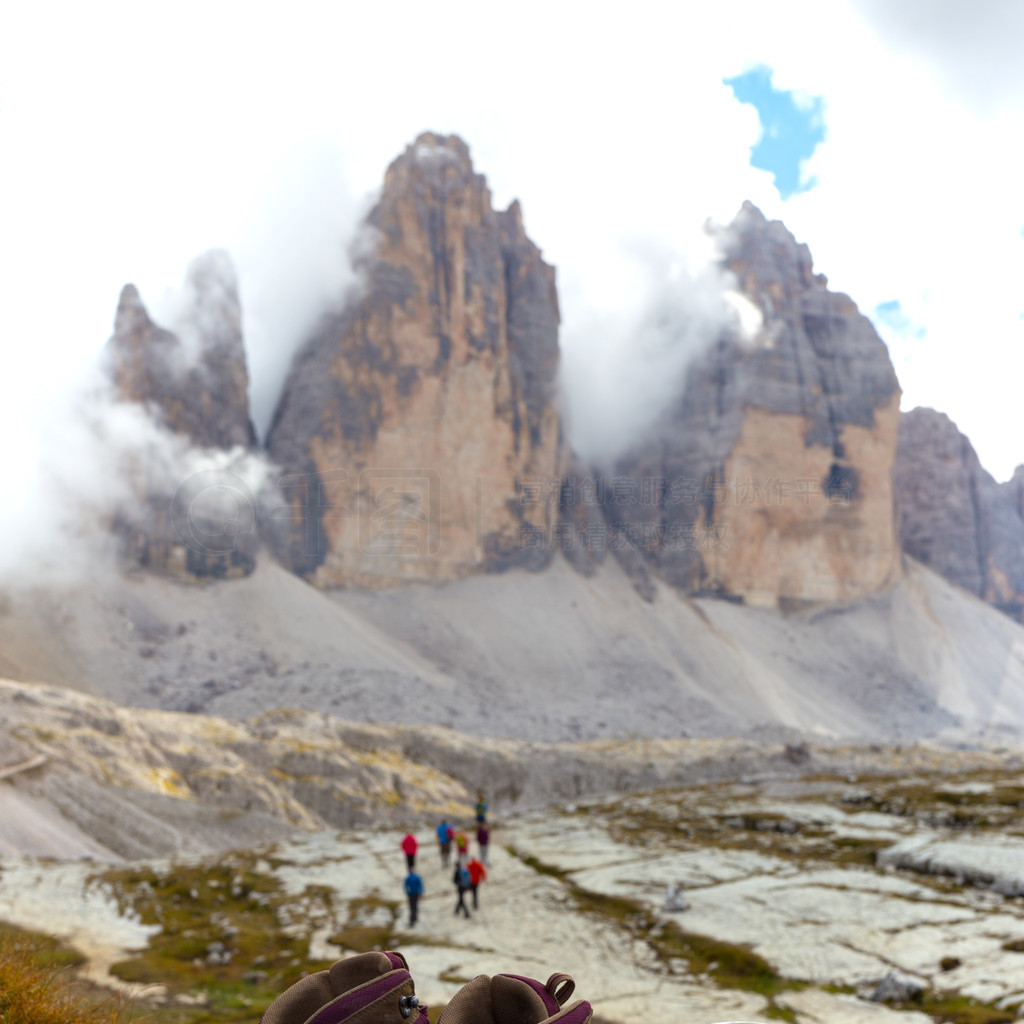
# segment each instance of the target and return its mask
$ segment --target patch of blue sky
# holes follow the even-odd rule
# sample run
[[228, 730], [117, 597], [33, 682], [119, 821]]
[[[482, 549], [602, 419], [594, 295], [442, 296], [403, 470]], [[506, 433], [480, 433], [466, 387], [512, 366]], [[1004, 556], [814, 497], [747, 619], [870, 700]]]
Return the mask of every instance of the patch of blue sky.
[[759, 140], [751, 149], [751, 166], [773, 173], [775, 185], [783, 200], [809, 190], [817, 184], [816, 178], [801, 180], [801, 163], [812, 155], [818, 145], [825, 138], [824, 103], [822, 97], [798, 96], [795, 92], [775, 89], [772, 84], [772, 68], [760, 66], [722, 81], [730, 87], [739, 101], [754, 106], [760, 119], [762, 130]]
[[925, 337], [926, 331], [925, 327], [916, 323], [905, 313], [899, 300], [894, 299], [877, 304], [873, 311], [876, 323], [905, 338], [921, 339]]

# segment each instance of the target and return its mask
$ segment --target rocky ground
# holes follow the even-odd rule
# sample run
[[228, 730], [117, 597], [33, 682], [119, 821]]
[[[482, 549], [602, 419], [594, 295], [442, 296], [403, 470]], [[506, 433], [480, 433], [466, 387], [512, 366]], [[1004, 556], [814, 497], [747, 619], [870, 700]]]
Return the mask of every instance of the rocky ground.
[[[276, 829], [258, 840], [253, 816], [234, 811], [242, 826], [231, 845], [229, 809], [222, 804], [220, 830], [197, 828], [204, 840], [157, 857], [120, 858], [51, 806], [47, 836], [55, 842], [59, 821], [85, 838], [57, 859], [16, 852], [11, 825], [37, 816], [57, 766], [11, 760], [0, 789], [7, 846], [0, 860], [0, 921], [58, 934], [86, 954], [93, 980], [130, 985], [141, 1007], [168, 1023], [255, 1021], [264, 1005], [295, 978], [348, 952], [381, 946], [405, 951], [425, 1001], [438, 1007], [474, 974], [510, 971], [543, 977], [567, 970], [602, 1021], [732, 1020], [898, 1024], [932, 1019], [977, 1024], [1014, 1020], [1024, 1007], [1024, 762], [1016, 752], [952, 750], [926, 746], [855, 748], [703, 741], [673, 744], [650, 742], [604, 752], [606, 795], [572, 794], [571, 776], [595, 765], [581, 747], [521, 750], [537, 772], [514, 807], [507, 796], [491, 802], [495, 820], [489, 880], [481, 888], [479, 909], [468, 921], [453, 916], [454, 891], [432, 841], [432, 815], [444, 808], [465, 823], [472, 793], [451, 775], [416, 829], [427, 892], [417, 927], [408, 929], [402, 897], [401, 813], [387, 826], [299, 829], [286, 821], [288, 807], [307, 807], [296, 799], [260, 819]], [[197, 764], [177, 777], [178, 822], [206, 821], [191, 784], [204, 773]], [[70, 744], [79, 776], [89, 772], [86, 750], [108, 731], [95, 730], [99, 717]], [[145, 774], [111, 763], [120, 780], [119, 798], [145, 784]], [[8, 687], [5, 720], [21, 705], [42, 716], [45, 700], [30, 706]], [[541, 780], [557, 779], [556, 752], [562, 756], [564, 784], [545, 801]], [[211, 719], [154, 712], [170, 735], [178, 717], [212, 728]], [[143, 736], [121, 719], [120, 741], [140, 752]], [[665, 910], [666, 887], [679, 885], [687, 909]], [[244, 748], [246, 742], [222, 733], [219, 758]], [[300, 741], [279, 736], [269, 742], [282, 756]], [[473, 744], [451, 738], [469, 771]], [[392, 771], [416, 771], [414, 763], [392, 760]], [[514, 767], [513, 746], [499, 753]]]

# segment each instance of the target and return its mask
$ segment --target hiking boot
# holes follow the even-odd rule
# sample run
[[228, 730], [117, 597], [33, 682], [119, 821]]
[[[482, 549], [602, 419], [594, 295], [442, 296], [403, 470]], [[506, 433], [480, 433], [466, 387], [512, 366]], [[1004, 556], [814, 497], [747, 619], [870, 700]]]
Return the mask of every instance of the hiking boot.
[[462, 987], [441, 1012], [437, 1024], [550, 1024], [589, 1024], [592, 1016], [591, 1004], [581, 999], [566, 1005], [576, 986], [569, 975], [556, 973], [551, 975], [546, 984], [517, 975], [501, 974], [491, 977], [480, 975]]
[[419, 1003], [405, 957], [401, 953], [376, 951], [357, 955], [335, 962], [329, 969], [306, 976], [276, 998], [261, 1018], [260, 1024], [391, 1024], [428, 1024], [427, 1008]]

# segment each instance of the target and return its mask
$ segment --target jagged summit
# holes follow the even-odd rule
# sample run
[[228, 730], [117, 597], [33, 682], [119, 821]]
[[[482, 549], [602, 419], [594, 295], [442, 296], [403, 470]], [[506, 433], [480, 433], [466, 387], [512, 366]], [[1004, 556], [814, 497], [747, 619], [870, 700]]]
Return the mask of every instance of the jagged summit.
[[[642, 582], [650, 569], [689, 592], [717, 594], [758, 604], [842, 601], [889, 587], [901, 577], [890, 473], [896, 446], [900, 391], [885, 345], [848, 296], [828, 291], [824, 277], [814, 273], [810, 252], [778, 221], [768, 221], [756, 207], [747, 202], [723, 236], [724, 259], [742, 294], [760, 310], [763, 324], [752, 346], [727, 332], [690, 366], [679, 395], [652, 430], [616, 467], [617, 474], [639, 481], [636, 500], [606, 508], [613, 526], [630, 538], [635, 552], [629, 566]], [[664, 481], [644, 495], [643, 481]]]
[[108, 350], [110, 376], [121, 398], [144, 404], [171, 431], [186, 435], [195, 446], [209, 448], [251, 447], [256, 440], [248, 408], [248, 379], [236, 275], [227, 253], [216, 249], [199, 257], [190, 264], [176, 312], [175, 332], [154, 324], [135, 285], [125, 284], [120, 296]]
[[[116, 393], [123, 401], [141, 403], [158, 423], [196, 448], [219, 452], [253, 448], [256, 440], [248, 406], [248, 380], [236, 276], [227, 252], [213, 250], [191, 262], [175, 313], [173, 333], [153, 322], [134, 284], [123, 287], [107, 352], [108, 371]], [[121, 541], [121, 552], [128, 563], [180, 576], [239, 576], [252, 571], [255, 561], [256, 535], [248, 530], [239, 536], [222, 537], [225, 521], [231, 522], [233, 513], [220, 508], [202, 508], [180, 474], [155, 468], [142, 479], [129, 481], [137, 499], [119, 510], [113, 526]], [[192, 532], [203, 533], [203, 542], [198, 542]]]
[[116, 335], [124, 337], [141, 328], [147, 326], [151, 323], [149, 316], [138, 290], [134, 284], [129, 283], [122, 287], [115, 316], [114, 330]]
[[420, 134], [389, 166], [385, 174], [384, 191], [397, 187], [401, 188], [397, 181], [403, 173], [409, 173], [413, 167], [441, 177], [452, 173], [463, 178], [473, 177], [484, 178], [475, 173], [468, 144], [457, 134], [447, 135], [428, 131]]
[[[306, 482], [289, 495], [293, 517], [283, 528], [278, 551], [287, 565], [323, 586], [350, 584], [371, 586], [417, 579], [441, 580], [515, 564], [542, 564], [550, 557], [522, 539], [547, 534], [555, 516], [555, 497], [562, 459], [559, 418], [555, 408], [559, 315], [553, 270], [525, 234], [518, 204], [504, 212], [494, 211], [485, 178], [474, 171], [467, 146], [458, 136], [422, 135], [389, 167], [381, 198], [366, 220], [377, 229], [376, 247], [363, 263], [365, 288], [341, 314], [328, 319], [295, 360], [267, 442], [272, 458], [290, 474]], [[556, 482], [543, 502], [523, 503], [520, 482], [530, 476]]]
[[799, 243], [781, 221], [768, 221], [757, 207], [746, 201], [724, 237], [726, 265], [736, 278], [741, 292], [757, 306], [763, 315], [762, 341], [775, 355], [760, 355], [749, 364], [758, 371], [745, 376], [746, 404], [762, 406], [776, 412], [808, 415], [814, 423], [807, 442], [837, 445], [837, 424], [852, 423], [867, 427], [873, 424], [875, 409], [901, 391], [884, 343], [847, 294], [829, 291], [825, 275], [814, 273], [812, 256], [806, 244]]

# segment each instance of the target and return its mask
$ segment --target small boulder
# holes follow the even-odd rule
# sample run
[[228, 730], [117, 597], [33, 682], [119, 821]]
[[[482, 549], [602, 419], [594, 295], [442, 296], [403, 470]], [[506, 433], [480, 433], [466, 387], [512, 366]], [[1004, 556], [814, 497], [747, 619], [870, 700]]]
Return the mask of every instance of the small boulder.
[[924, 986], [915, 978], [896, 970], [892, 970], [879, 981], [870, 992], [867, 998], [874, 1002], [885, 1003], [903, 1003], [919, 1001], [924, 993]]
[[686, 911], [689, 907], [688, 902], [682, 893], [681, 888], [678, 884], [672, 883], [667, 886], [663, 908], [663, 912], [670, 913]]

